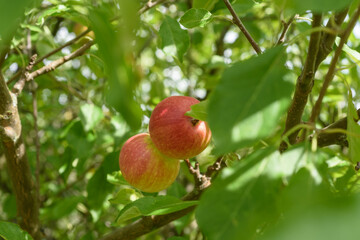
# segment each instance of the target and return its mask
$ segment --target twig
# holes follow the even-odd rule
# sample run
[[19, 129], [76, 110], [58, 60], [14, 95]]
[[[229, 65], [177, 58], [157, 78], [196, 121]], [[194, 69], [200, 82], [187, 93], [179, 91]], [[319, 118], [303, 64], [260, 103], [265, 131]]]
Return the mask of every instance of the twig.
[[286, 22], [283, 21], [283, 30], [276, 44], [276, 45], [280, 45], [280, 44], [284, 43], [285, 39], [285, 37], [294, 19], [295, 19], [299, 16], [297, 14], [293, 16]]
[[30, 81], [35, 78], [41, 75], [55, 70], [55, 69], [68, 61], [73, 59], [84, 54], [86, 50], [87, 50], [94, 44], [94, 40], [90, 40], [78, 49], [72, 53], [66, 56], [62, 57], [39, 69], [35, 71], [28, 75], [26, 81]]
[[[285, 128], [283, 135], [287, 133], [291, 129], [295, 126], [299, 124], [308, 99], [308, 95], [309, 95], [312, 89], [313, 83], [313, 79], [316, 69], [315, 70], [316, 57], [318, 52], [321, 32], [317, 31], [311, 34], [310, 39], [307, 58], [303, 69], [301, 74], [298, 78], [294, 95], [290, 106], [288, 111]], [[312, 23], [312, 28], [316, 28], [320, 26], [321, 22], [321, 15], [314, 15], [314, 19]], [[290, 144], [295, 144], [297, 136], [299, 131], [295, 131], [297, 132], [292, 133], [288, 138]], [[288, 147], [286, 142], [282, 142], [279, 148], [280, 152], [285, 151]]]
[[19, 96], [21, 93], [25, 85], [27, 79], [29, 75], [29, 73], [32, 69], [34, 65], [37, 56], [35, 53], [31, 58], [29, 63], [25, 70], [26, 71], [23, 71], [22, 75], [19, 81], [15, 83], [14, 88], [13, 86], [12, 92], [17, 96]]
[[233, 20], [234, 22], [239, 28], [243, 33], [256, 52], [257, 54], [261, 54], [262, 52], [260, 48], [247, 30], [240, 19], [237, 15], [232, 6], [229, 0], [223, 0], [228, 9], [233, 17]]
[[[347, 129], [347, 117], [345, 117], [326, 127], [320, 130], [317, 136], [317, 146], [319, 147], [323, 147], [335, 144], [337, 145], [344, 146], [348, 146], [347, 137], [343, 132], [336, 132], [338, 133], [331, 132], [327, 132], [327, 130], [332, 129]], [[357, 111], [358, 116], [360, 117], [360, 107]], [[310, 136], [310, 141], [313, 137], [315, 136]]]
[[356, 12], [355, 13], [349, 22], [349, 23], [342, 35], [341, 38], [339, 45], [336, 50], [333, 58], [330, 64], [329, 69], [325, 77], [325, 79], [319, 94], [319, 96], [312, 110], [311, 116], [309, 122], [313, 124], [316, 120], [320, 112], [322, 101], [331, 82], [333, 78], [334, 78], [336, 65], [342, 52], [342, 49], [346, 42], [359, 18], [360, 14], [360, 5], [359, 5]]
[[200, 171], [199, 163], [196, 160], [195, 165], [195, 167], [192, 166], [188, 158], [184, 160], [185, 161], [188, 167], [190, 173], [193, 175], [195, 183], [195, 189], [203, 190], [204, 189], [208, 187], [211, 183], [210, 180], [212, 179], [202, 174]]
[[49, 57], [66, 47], [71, 45], [76, 42], [81, 38], [91, 31], [92, 30], [88, 28], [88, 29], [83, 32], [79, 35], [73, 39], [65, 43], [64, 45], [60, 46], [52, 51], [43, 56], [37, 60], [34, 64], [35, 65], [36, 65], [44, 60], [44, 59]]
[[209, 166], [207, 169], [206, 173], [205, 174], [206, 177], [211, 178], [214, 173], [218, 173], [222, 168], [226, 166], [225, 162], [223, 160], [223, 156], [222, 156], [218, 158], [217, 159], [214, 164]]
[[153, 2], [150, 0], [138, 11], [139, 16], [141, 14], [142, 14], [153, 7], [166, 1], [167, 0], [160, 0]]

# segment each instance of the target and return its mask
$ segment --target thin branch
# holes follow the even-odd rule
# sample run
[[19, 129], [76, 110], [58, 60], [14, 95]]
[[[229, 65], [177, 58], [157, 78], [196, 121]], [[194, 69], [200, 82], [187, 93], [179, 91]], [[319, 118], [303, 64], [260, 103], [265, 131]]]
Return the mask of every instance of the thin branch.
[[73, 39], [65, 43], [64, 45], [60, 46], [52, 51], [43, 56], [36, 61], [34, 65], [36, 65], [44, 60], [44, 59], [49, 57], [66, 47], [71, 45], [76, 42], [83, 37], [92, 30], [88, 28], [88, 29], [83, 32], [79, 35]]
[[55, 70], [55, 69], [68, 61], [69, 61], [75, 58], [84, 54], [86, 50], [88, 50], [94, 43], [94, 41], [90, 40], [78, 49], [72, 53], [66, 56], [62, 57], [39, 69], [33, 72], [27, 77], [26, 81], [30, 81], [35, 78], [41, 75]]
[[[321, 33], [322, 32], [316, 31], [311, 34], [309, 44], [308, 53], [305, 64], [301, 74], [298, 78], [294, 95], [290, 106], [288, 111], [285, 128], [283, 135], [287, 133], [292, 128], [300, 123], [309, 95], [312, 89], [313, 84], [313, 80], [316, 69], [315, 70], [316, 57], [318, 52]], [[316, 28], [320, 26], [322, 17], [315, 14], [312, 24], [312, 28]], [[290, 144], [295, 144], [297, 136], [299, 131], [296, 131], [288, 137]], [[287, 148], [287, 143], [282, 142], [279, 148], [280, 152], [284, 152]]]
[[[342, 129], [346, 130], [347, 128], [347, 117], [345, 117], [326, 127], [320, 130], [317, 136], [317, 146], [319, 147], [323, 147], [336, 144], [337, 145], [344, 146], [348, 146], [347, 137], [345, 133], [341, 132], [327, 132], [327, 130], [332, 129]], [[360, 107], [357, 111], [358, 116], [360, 117]], [[313, 137], [315, 136], [310, 136], [310, 141]]]
[[28, 65], [25, 70], [26, 71], [23, 71], [22, 75], [19, 81], [15, 83], [14, 88], [13, 86], [12, 92], [17, 96], [19, 96], [21, 93], [25, 85], [27, 79], [29, 75], [29, 73], [32, 69], [34, 65], [35, 61], [37, 57], [37, 56], [35, 53], [31, 58]]
[[157, 5], [163, 3], [167, 1], [165, 0], [160, 0], [153, 2], [150, 0], [138, 11], [139, 16], [140, 15], [152, 8]]
[[293, 16], [286, 22], [283, 21], [283, 30], [276, 44], [276, 45], [280, 45], [280, 44], [284, 43], [285, 39], [285, 37], [291, 25], [294, 20], [295, 19], [299, 16], [297, 14]]
[[262, 52], [259, 46], [258, 45], [247, 30], [240, 19], [237, 15], [230, 2], [228, 1], [230, 0], [223, 0], [228, 9], [233, 17], [233, 20], [234, 22], [239, 28], [243, 33], [256, 52], [257, 54], [261, 54]]
[[310, 119], [310, 123], [314, 123], [316, 120], [320, 112], [321, 108], [322, 101], [331, 82], [334, 77], [335, 73], [336, 65], [342, 52], [342, 49], [356, 24], [359, 18], [360, 14], [360, 5], [359, 5], [356, 12], [355, 13], [352, 17], [347, 27], [341, 37], [341, 39], [339, 45], [336, 50], [333, 58], [331, 62], [323, 84], [319, 94], [319, 96], [316, 102], [314, 107], [313, 107]]
[[204, 189], [208, 187], [211, 183], [210, 180], [212, 179], [202, 174], [200, 171], [199, 163], [196, 160], [195, 165], [195, 167], [192, 166], [188, 158], [184, 160], [185, 161], [188, 167], [190, 173], [193, 175], [195, 183], [195, 189], [203, 190]]

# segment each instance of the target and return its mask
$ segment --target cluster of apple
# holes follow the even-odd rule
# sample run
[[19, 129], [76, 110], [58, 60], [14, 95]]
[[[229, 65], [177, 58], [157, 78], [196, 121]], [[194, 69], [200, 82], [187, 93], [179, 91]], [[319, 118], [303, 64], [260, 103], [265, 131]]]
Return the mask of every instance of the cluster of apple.
[[211, 137], [211, 132], [206, 122], [195, 119], [184, 114], [191, 109], [191, 105], [199, 103], [197, 99], [185, 96], [173, 96], [165, 99], [156, 106], [150, 118], [149, 127], [149, 133], [144, 133], [138, 134], [128, 139], [124, 144], [120, 152], [119, 161], [120, 169], [124, 178], [128, 183], [144, 192], [157, 192], [167, 188], [174, 182], [178, 174], [180, 167], [180, 159], [187, 159], [195, 156], [202, 152], [209, 144]]

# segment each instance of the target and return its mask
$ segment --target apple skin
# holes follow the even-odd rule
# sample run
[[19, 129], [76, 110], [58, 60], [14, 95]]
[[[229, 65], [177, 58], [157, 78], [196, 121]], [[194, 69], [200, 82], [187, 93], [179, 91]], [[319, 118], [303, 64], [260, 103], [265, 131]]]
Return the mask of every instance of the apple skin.
[[141, 133], [129, 138], [124, 144], [121, 150], [119, 158], [119, 166], [125, 180], [134, 187], [144, 192], [158, 192], [167, 188], [174, 182], [179, 172], [180, 166], [180, 161], [177, 159], [173, 159], [166, 156], [159, 152], [154, 145], [148, 133]]
[[197, 99], [186, 96], [172, 96], [161, 101], [155, 108], [150, 118], [149, 127], [149, 132], [152, 140], [157, 148], [165, 155], [172, 158], [183, 159], [187, 159], [195, 156], [202, 152], [208, 145], [211, 139], [211, 132], [206, 122], [194, 119], [191, 117], [183, 115], [188, 111], [191, 110], [191, 106], [200, 102]]

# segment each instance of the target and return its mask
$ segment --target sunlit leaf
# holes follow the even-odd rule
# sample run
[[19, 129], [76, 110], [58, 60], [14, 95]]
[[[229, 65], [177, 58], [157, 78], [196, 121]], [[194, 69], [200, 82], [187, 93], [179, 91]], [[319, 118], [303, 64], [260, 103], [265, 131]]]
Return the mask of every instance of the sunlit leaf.
[[290, 97], [294, 86], [288, 76], [289, 70], [284, 66], [286, 58], [284, 54], [284, 49], [278, 47], [270, 50], [259, 56], [240, 62], [236, 63], [225, 71], [220, 82], [211, 95], [208, 110], [208, 120], [213, 136], [217, 154], [225, 153], [251, 144], [255, 141], [267, 136], [273, 132], [280, 118], [285, 112], [290, 101]]
[[180, 21], [181, 24], [187, 28], [202, 27], [203, 27], [207, 24], [212, 20], [212, 16], [210, 12], [205, 9], [195, 9], [193, 8], [184, 13], [186, 14], [184, 14], [181, 18]]
[[186, 113], [185, 115], [190, 116], [194, 118], [199, 120], [206, 121], [208, 117], [207, 109], [209, 101], [207, 100], [206, 100], [191, 106], [191, 110]]

